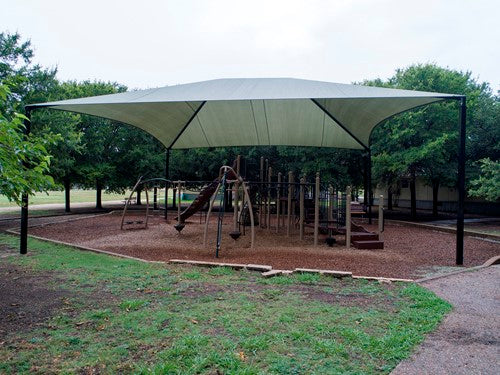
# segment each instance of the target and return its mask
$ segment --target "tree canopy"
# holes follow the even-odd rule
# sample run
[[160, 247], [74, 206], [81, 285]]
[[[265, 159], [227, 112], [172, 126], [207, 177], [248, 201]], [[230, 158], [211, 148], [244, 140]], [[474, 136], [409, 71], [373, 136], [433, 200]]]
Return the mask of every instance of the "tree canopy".
[[[140, 176], [156, 177], [165, 175], [165, 148], [157, 139], [139, 129], [96, 117], [45, 109], [36, 110], [31, 117], [32, 135], [27, 139], [23, 134], [25, 118], [21, 114], [24, 104], [123, 92], [128, 88], [116, 82], [84, 81], [57, 81], [56, 68], [44, 68], [31, 62], [34, 55], [30, 40], [23, 41], [19, 34], [0, 33], [1, 125], [1, 163], [2, 180], [0, 193], [18, 202], [21, 193], [43, 190], [57, 186], [68, 190], [73, 186], [103, 190], [122, 191], [133, 186]], [[435, 207], [437, 211], [437, 193], [439, 186], [455, 187], [456, 181], [458, 118], [457, 103], [448, 101], [426, 106], [392, 118], [376, 128], [371, 136], [371, 147], [373, 158], [373, 181], [388, 186], [391, 193], [396, 192], [402, 179], [413, 181], [419, 176], [435, 191]], [[478, 82], [470, 72], [462, 72], [429, 64], [417, 64], [396, 71], [388, 80], [375, 79], [362, 82], [368, 85], [466, 95], [468, 103], [467, 130], [467, 179], [472, 194], [491, 200], [498, 200], [498, 162], [500, 154], [500, 108], [498, 95], [494, 96], [488, 84]], [[261, 156], [268, 160], [274, 174], [293, 171], [296, 176], [312, 177], [319, 171], [324, 182], [331, 183], [342, 189], [348, 184], [356, 188], [362, 188], [365, 169], [364, 155], [361, 151], [323, 148], [285, 147], [243, 147], [172, 150], [170, 177], [188, 180], [213, 180], [222, 164], [230, 164], [240, 153], [244, 159], [243, 170], [249, 179], [258, 179]]]

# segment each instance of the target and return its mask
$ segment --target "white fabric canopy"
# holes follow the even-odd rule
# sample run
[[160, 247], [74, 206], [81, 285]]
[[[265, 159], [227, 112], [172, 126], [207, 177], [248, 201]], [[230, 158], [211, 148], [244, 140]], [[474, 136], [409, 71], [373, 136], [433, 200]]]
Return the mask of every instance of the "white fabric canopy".
[[413, 108], [451, 98], [460, 98], [455, 95], [344, 84], [286, 78], [262, 78], [258, 79], [222, 79], [108, 95], [30, 105], [31, 108], [44, 107], [99, 116], [135, 126], [153, 135], [168, 148], [180, 149], [185, 148], [266, 145], [308, 146], [365, 149], [369, 147], [370, 134], [375, 127], [384, 120], [394, 115]]

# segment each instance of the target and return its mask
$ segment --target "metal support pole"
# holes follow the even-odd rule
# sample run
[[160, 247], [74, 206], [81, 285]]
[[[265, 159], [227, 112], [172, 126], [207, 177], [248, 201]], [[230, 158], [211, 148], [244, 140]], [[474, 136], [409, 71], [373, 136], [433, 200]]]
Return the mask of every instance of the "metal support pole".
[[464, 211], [465, 189], [465, 153], [466, 131], [466, 97], [462, 97], [460, 100], [460, 124], [459, 139], [458, 162], [458, 195], [457, 218], [456, 257], [456, 265], [463, 265], [464, 257]]
[[288, 176], [288, 187], [287, 208], [287, 236], [290, 236], [291, 226], [291, 221], [292, 201], [292, 191], [293, 175], [292, 171], [289, 171]]
[[158, 198], [157, 200], [158, 191], [157, 186], [154, 186], [153, 191], [153, 210], [157, 210], [158, 208]]
[[[29, 201], [27, 192], [23, 192], [22, 196], [21, 213], [20, 250], [20, 254], [27, 254], [27, 248], [28, 226], [28, 205]], [[31, 130], [31, 114], [29, 109], [26, 109], [25, 114], [27, 118], [24, 122], [25, 127], [24, 132], [24, 136], [27, 140]], [[23, 168], [27, 168], [27, 162], [23, 163]]]

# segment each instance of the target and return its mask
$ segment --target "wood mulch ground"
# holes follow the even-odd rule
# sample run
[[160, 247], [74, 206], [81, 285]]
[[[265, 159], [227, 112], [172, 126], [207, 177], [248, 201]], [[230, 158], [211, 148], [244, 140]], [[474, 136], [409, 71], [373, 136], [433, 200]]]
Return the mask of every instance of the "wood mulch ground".
[[[344, 246], [344, 238], [339, 235], [337, 245], [329, 248], [324, 242], [325, 235], [320, 237], [320, 246], [313, 247], [312, 229], [308, 228], [304, 242], [299, 240], [298, 231], [294, 230], [290, 237], [286, 237], [286, 229], [281, 228], [278, 234], [273, 226], [271, 230], [256, 228], [256, 249], [250, 249], [250, 241], [249, 228], [245, 228], [248, 234], [235, 241], [228, 236], [232, 229], [232, 215], [228, 214], [225, 220], [219, 262], [272, 265], [274, 269], [315, 268], [350, 271], [356, 275], [407, 278], [419, 278], [434, 267], [450, 267], [455, 265], [455, 235], [427, 229], [395, 225], [386, 225], [384, 234], [385, 250], [365, 250], [353, 249], [347, 250]], [[120, 215], [114, 214], [30, 228], [30, 234], [150, 260], [189, 259], [194, 260], [215, 261], [215, 248], [216, 224], [215, 217], [209, 226], [207, 247], [203, 247], [203, 235], [204, 227], [197, 216], [192, 217], [179, 235], [174, 228], [176, 221], [171, 219], [167, 224], [160, 215], [149, 218], [149, 229], [138, 229], [140, 224], [130, 225], [128, 230], [120, 230]], [[465, 267], [480, 265], [493, 256], [500, 255], [500, 243], [465, 237]], [[127, 221], [145, 220], [136, 212], [127, 217]], [[368, 229], [375, 230], [375, 226], [363, 225]]]

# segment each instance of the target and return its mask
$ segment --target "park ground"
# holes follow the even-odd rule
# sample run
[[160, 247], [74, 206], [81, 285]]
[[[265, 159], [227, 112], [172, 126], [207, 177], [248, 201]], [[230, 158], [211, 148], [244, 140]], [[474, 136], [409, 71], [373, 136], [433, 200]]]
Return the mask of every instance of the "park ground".
[[[318, 247], [313, 245], [313, 228], [306, 228], [304, 239], [300, 241], [297, 227], [292, 229], [289, 237], [284, 225], [276, 233], [275, 220], [271, 220], [271, 229], [256, 227], [255, 244], [254, 250], [250, 248], [250, 229], [245, 227], [245, 233], [236, 242], [228, 235], [233, 229], [231, 212], [224, 219], [221, 245], [218, 262], [269, 265], [276, 269], [292, 270], [296, 268], [310, 268], [348, 271], [360, 276], [371, 276], [416, 279], [434, 274], [457, 270], [455, 263], [455, 234], [418, 227], [387, 223], [383, 236], [385, 249], [375, 250], [345, 249], [344, 236], [337, 236], [338, 242], [331, 248], [325, 244], [326, 234], [320, 236]], [[167, 223], [164, 219], [163, 212], [158, 212], [148, 220], [148, 228], [144, 229], [145, 213], [135, 210], [126, 216], [125, 222], [133, 223], [120, 230], [121, 212], [83, 217], [66, 217], [35, 219], [31, 221], [35, 226], [29, 229], [32, 235], [123, 255], [154, 261], [167, 261], [174, 259], [205, 261], [215, 261], [215, 245], [217, 229], [217, 215], [212, 216], [207, 234], [207, 245], [203, 246], [204, 224], [205, 217], [196, 215], [189, 219], [180, 234], [175, 229], [175, 213], [171, 212]], [[500, 242], [466, 236], [465, 241], [465, 267], [479, 266], [493, 256], [500, 255]], [[363, 223], [365, 228], [376, 231], [376, 225]]]
[[309, 274], [263, 279], [258, 273], [220, 268], [208, 269], [152, 264], [91, 253], [29, 239], [29, 256], [17, 256], [18, 237], [1, 234], [0, 299], [0, 373], [47, 373], [58, 372], [81, 373], [222, 373], [245, 374], [270, 373], [356, 373], [371, 374], [388, 373], [424, 339], [424, 335], [434, 329], [452, 307], [432, 293], [414, 284], [402, 283], [382, 283], [350, 279], [336, 279]]
[[[81, 251], [70, 247], [29, 239], [29, 256], [18, 256], [18, 237], [0, 234], [0, 373], [197, 373], [218, 374], [299, 373], [380, 374], [389, 373], [399, 364], [395, 373], [416, 374], [423, 368], [442, 371], [445, 365], [438, 357], [443, 344], [452, 358], [463, 347], [463, 336], [475, 349], [474, 354], [465, 358], [464, 368], [472, 369], [477, 362], [487, 373], [495, 373], [495, 357], [489, 354], [496, 346], [488, 335], [489, 319], [474, 331], [477, 314], [473, 312], [466, 328], [457, 326], [470, 308], [469, 300], [462, 306], [462, 292], [450, 297], [442, 280], [425, 286], [455, 305], [455, 311], [439, 324], [452, 307], [431, 292], [413, 283], [383, 283], [358, 279], [337, 279], [308, 274], [263, 279], [259, 273], [221, 268], [207, 269], [140, 262]], [[109, 240], [113, 237], [124, 244], [134, 237], [145, 246], [160, 233], [173, 239], [172, 220], [168, 225], [158, 216], [152, 218], [149, 230], [119, 231], [119, 215], [102, 215], [73, 220], [85, 215], [74, 215], [32, 219], [31, 224], [46, 224], [29, 231], [75, 242], [117, 249]], [[407, 273], [413, 277], [453, 271], [453, 250], [454, 234], [388, 224], [385, 235], [391, 253], [395, 249], [390, 239], [392, 230], [405, 233], [402, 248], [415, 245], [414, 235], [423, 235], [432, 245], [418, 255], [449, 266], [424, 267], [416, 273]], [[498, 256], [498, 242], [466, 237], [466, 250], [478, 245], [473, 257], [466, 253], [467, 266], [480, 264], [492, 254]], [[360, 252], [359, 273], [370, 273], [369, 265], [379, 255]], [[199, 234], [189, 234], [190, 229], [199, 227], [198, 218], [193, 217], [183, 238], [179, 235], [173, 243], [189, 239], [200, 242]], [[479, 222], [472, 224], [494, 235], [498, 224]], [[0, 227], [5, 229], [18, 223], [13, 216], [4, 215]], [[37, 212], [43, 216], [63, 213], [50, 207]], [[390, 260], [386, 262], [399, 276], [406, 276]], [[123, 205], [121, 201], [105, 203], [111, 207]], [[341, 253], [338, 247], [319, 251]], [[81, 210], [89, 212], [89, 204], [82, 203]], [[453, 291], [457, 282], [448, 275]], [[135, 210], [132, 215], [140, 219], [141, 214]], [[464, 285], [476, 285], [465, 278]], [[310, 258], [309, 254], [300, 258], [301, 262]], [[477, 349], [476, 338], [484, 347]], [[445, 253], [434, 251], [445, 246]], [[267, 230], [260, 229], [263, 240]], [[285, 240], [282, 234], [276, 242]]]

